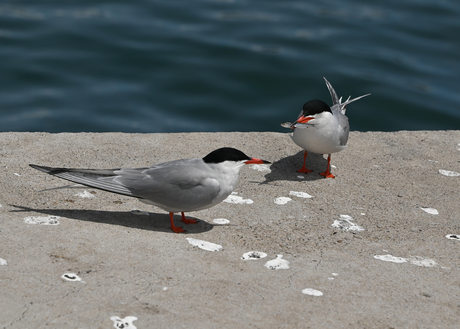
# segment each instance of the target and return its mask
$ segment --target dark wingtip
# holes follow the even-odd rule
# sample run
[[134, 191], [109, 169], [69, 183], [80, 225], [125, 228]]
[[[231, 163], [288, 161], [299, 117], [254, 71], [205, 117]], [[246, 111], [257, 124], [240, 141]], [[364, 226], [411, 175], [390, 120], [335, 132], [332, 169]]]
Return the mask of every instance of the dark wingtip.
[[32, 164], [29, 164], [29, 166], [40, 171], [53, 175], [58, 173], [61, 172], [65, 171], [65, 169], [61, 168], [54, 168], [45, 166], [41, 166]]
[[29, 166], [33, 168], [44, 172], [48, 172], [51, 168], [42, 166], [40, 166], [33, 164], [29, 164]]

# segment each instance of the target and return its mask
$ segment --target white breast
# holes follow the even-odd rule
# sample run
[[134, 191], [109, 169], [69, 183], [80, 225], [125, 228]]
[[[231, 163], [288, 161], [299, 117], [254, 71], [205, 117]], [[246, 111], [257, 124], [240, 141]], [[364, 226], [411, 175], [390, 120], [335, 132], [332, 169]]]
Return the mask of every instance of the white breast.
[[349, 129], [347, 124], [344, 128], [337, 119], [337, 115], [334, 116], [329, 112], [319, 114], [312, 122], [315, 124], [299, 128], [295, 128], [291, 136], [294, 142], [303, 149], [312, 152], [320, 154], [329, 154], [339, 152], [346, 148], [346, 145], [341, 145], [341, 138], [346, 140], [348, 133], [345, 129]]

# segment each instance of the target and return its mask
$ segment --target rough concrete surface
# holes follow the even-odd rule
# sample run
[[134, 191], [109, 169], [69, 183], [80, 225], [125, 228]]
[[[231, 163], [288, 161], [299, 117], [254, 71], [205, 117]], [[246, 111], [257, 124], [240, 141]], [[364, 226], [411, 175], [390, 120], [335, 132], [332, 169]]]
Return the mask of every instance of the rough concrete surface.
[[[296, 171], [302, 164], [302, 152], [285, 133], [237, 133], [132, 134], [112, 133], [0, 133], [1, 185], [0, 206], [0, 328], [110, 328], [124, 325], [114, 317], [130, 322], [125, 328], [320, 328], [460, 328], [460, 229], [459, 176], [445, 176], [438, 170], [460, 172], [460, 131], [396, 132], [351, 132], [348, 150], [332, 155], [334, 179], [325, 179], [317, 174], [326, 168], [325, 156], [310, 154], [307, 165], [315, 171], [302, 177]], [[65, 181], [30, 168], [28, 164], [90, 168], [142, 167], [175, 159], [201, 157], [221, 146], [236, 147], [251, 156], [272, 161], [271, 171], [261, 171], [250, 166], [242, 169], [236, 195], [254, 203], [238, 204], [224, 202], [210, 209], [187, 214], [200, 222], [195, 225], [183, 225], [176, 214], [176, 224], [189, 230], [186, 234], [172, 233], [166, 212], [144, 204], [135, 199], [92, 189], [62, 189], [39, 192], [43, 189], [68, 185]], [[194, 238], [221, 245], [221, 251], [207, 251], [191, 244], [186, 238]], [[274, 270], [263, 266], [278, 256], [289, 262], [289, 268]], [[242, 261], [243, 254], [250, 251], [266, 252], [267, 258]], [[25, 223], [38, 217], [57, 220], [60, 225], [42, 225]], [[358, 230], [345, 231], [332, 225], [339, 219], [347, 226]], [[65, 273], [75, 273], [82, 281], [69, 281], [62, 278]], [[308, 193], [312, 199], [291, 195], [291, 191]], [[286, 204], [275, 204], [278, 197], [291, 198]], [[135, 215], [131, 209], [149, 211], [149, 215]], [[214, 224], [217, 218], [229, 219], [229, 224]], [[320, 296], [306, 294], [307, 288], [314, 289]]]

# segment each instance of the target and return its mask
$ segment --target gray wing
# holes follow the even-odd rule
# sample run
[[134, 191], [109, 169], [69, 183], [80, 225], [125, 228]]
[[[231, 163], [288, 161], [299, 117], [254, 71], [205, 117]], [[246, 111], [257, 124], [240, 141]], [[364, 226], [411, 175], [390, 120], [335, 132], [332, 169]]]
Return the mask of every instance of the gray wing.
[[349, 135], [350, 127], [348, 117], [341, 112], [340, 109], [340, 105], [334, 105], [331, 109], [338, 122], [339, 128], [340, 128], [339, 132], [339, 136], [338, 136], [340, 143], [341, 146], [345, 146], [347, 143]]
[[[113, 181], [116, 176], [115, 172], [121, 169], [85, 169], [63, 168], [55, 168], [30, 164], [31, 167], [49, 174], [72, 182], [118, 194], [135, 197], [138, 197], [133, 194], [131, 190]], [[137, 170], [143, 170], [142, 168]]]
[[[349, 124], [347, 124], [347, 125], [343, 127], [343, 134], [342, 132], [339, 136], [340, 145], [342, 146], [345, 146], [347, 143], [349, 135], [350, 128]], [[347, 123], [348, 123], [348, 119], [347, 118]]]
[[340, 101], [334, 89], [327, 79], [324, 76], [323, 79], [324, 79], [331, 96], [333, 103], [333, 105], [340, 104]]
[[139, 172], [128, 169], [122, 169], [115, 172], [118, 176], [113, 180], [117, 183], [129, 189], [134, 194], [141, 198], [152, 201], [152, 203], [174, 208], [181, 204], [182, 209], [195, 208], [199, 208], [209, 204], [219, 193], [221, 189], [219, 181], [212, 174], [201, 159], [191, 159], [173, 161], [147, 168]]
[[322, 78], [324, 79], [331, 96], [333, 103], [333, 108], [335, 105], [339, 105], [339, 111], [343, 114], [347, 113], [346, 112], [346, 106], [349, 104], [362, 98], [371, 95], [369, 94], [363, 95], [350, 100], [351, 96], [350, 95], [346, 101], [342, 103], [342, 97], [339, 98], [336, 93], [334, 89], [327, 79], [324, 77]]
[[213, 178], [210, 172], [206, 170], [204, 162], [200, 159], [191, 159], [189, 160], [178, 160], [165, 163], [146, 168], [90, 169], [55, 168], [33, 165], [29, 165], [36, 169], [57, 177], [76, 183], [114, 193], [151, 201], [151, 203], [170, 207], [181, 205], [185, 208], [206, 206], [220, 193], [220, 185], [217, 179]]

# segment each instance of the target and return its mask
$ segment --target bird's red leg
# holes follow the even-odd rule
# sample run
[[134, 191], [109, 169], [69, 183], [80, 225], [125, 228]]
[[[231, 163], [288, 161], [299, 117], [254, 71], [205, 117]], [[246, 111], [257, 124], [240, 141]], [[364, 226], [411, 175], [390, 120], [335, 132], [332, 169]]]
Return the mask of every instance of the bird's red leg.
[[304, 151], [304, 158], [303, 167], [296, 172], [304, 173], [308, 173], [313, 171], [308, 169], [307, 169], [305, 165], [306, 164], [307, 152], [308, 151]]
[[182, 216], [182, 217], [181, 221], [185, 223], [186, 224], [197, 224], [197, 221], [194, 219], [187, 219], [185, 216], [184, 212], [181, 212]]
[[326, 177], [324, 178], [335, 178], [335, 177], [330, 171], [330, 164], [331, 156], [329, 153], [327, 163], [327, 170], [323, 173], [319, 174]]
[[174, 213], [172, 212], [169, 213], [170, 217], [171, 225], [171, 229], [176, 233], [184, 233], [185, 231], [180, 227], [176, 227], [174, 224], [173, 217]]

